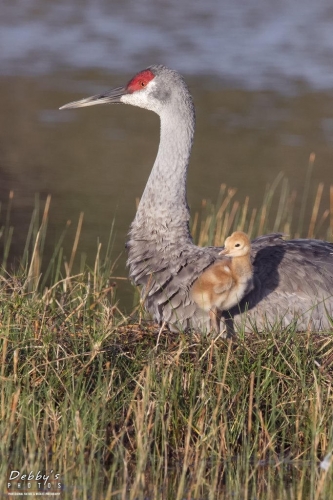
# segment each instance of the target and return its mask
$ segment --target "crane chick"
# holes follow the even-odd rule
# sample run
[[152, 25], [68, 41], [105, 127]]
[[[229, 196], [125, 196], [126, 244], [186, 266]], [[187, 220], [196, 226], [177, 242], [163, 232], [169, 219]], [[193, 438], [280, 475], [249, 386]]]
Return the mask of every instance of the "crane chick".
[[191, 294], [193, 299], [202, 310], [209, 311], [211, 324], [211, 328], [219, 332], [219, 311], [227, 310], [236, 305], [251, 288], [253, 276], [253, 270], [250, 257], [251, 245], [249, 238], [244, 232], [236, 231], [225, 240], [225, 248], [218, 254], [229, 257], [227, 259], [219, 260], [204, 271], [194, 283], [191, 290]]

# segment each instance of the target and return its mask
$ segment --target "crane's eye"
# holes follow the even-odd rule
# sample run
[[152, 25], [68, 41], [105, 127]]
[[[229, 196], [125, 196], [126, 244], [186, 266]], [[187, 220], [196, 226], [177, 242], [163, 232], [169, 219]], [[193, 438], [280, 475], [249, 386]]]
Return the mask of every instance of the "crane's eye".
[[145, 87], [146, 86], [146, 82], [145, 81], [141, 81], [140, 84], [141, 87]]

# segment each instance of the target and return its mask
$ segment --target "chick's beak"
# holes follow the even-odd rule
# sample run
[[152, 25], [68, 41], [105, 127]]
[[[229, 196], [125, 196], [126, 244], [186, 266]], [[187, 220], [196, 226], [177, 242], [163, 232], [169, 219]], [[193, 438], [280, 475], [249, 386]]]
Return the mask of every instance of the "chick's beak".
[[126, 88], [124, 87], [118, 87], [102, 94], [96, 95], [66, 104], [60, 107], [60, 110], [64, 109], [75, 108], [90, 106], [94, 105], [107, 103], [108, 104], [121, 103], [121, 97], [127, 93]]

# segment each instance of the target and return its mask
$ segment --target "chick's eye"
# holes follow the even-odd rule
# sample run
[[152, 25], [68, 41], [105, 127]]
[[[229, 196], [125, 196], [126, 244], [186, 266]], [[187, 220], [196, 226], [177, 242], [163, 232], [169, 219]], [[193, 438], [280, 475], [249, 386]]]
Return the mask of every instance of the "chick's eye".
[[240, 247], [240, 243], [236, 243], [235, 246], [236, 247]]

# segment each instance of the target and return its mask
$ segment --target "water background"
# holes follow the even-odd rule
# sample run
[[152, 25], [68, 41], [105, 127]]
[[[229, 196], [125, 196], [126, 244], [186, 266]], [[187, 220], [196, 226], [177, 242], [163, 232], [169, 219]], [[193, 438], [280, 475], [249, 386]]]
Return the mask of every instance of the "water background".
[[[0, 200], [5, 207], [10, 189], [14, 191], [12, 222], [15, 227], [11, 255], [13, 262], [22, 252], [37, 192], [42, 202], [51, 193], [52, 199], [46, 252], [50, 252], [69, 218], [73, 221], [66, 245], [71, 248], [79, 213], [84, 210], [84, 223], [79, 249], [93, 259], [99, 240], [105, 246], [114, 220], [114, 256], [121, 254], [116, 270], [117, 275], [126, 276], [124, 244], [129, 225], [135, 214], [135, 201], [142, 193], [157, 151], [159, 131], [158, 117], [146, 111], [125, 106], [101, 106], [79, 110], [57, 111], [62, 104], [126, 83], [135, 72], [151, 64], [163, 63], [184, 73], [195, 99], [197, 114], [197, 129], [189, 173], [188, 197], [193, 211], [200, 209], [202, 197], [215, 200], [222, 182], [237, 188], [240, 202], [249, 194], [253, 207], [261, 203], [264, 187], [282, 170], [289, 179], [292, 187], [302, 192], [310, 152], [316, 152], [316, 159], [311, 188], [319, 181], [326, 182], [322, 204], [328, 206], [328, 187], [332, 180], [333, 135], [333, 6], [329, 1], [287, 0], [277, 2], [236, 0], [232, 2], [210, 1], [106, 1], [2, 0], [0, 21]], [[127, 292], [120, 288], [120, 296], [125, 304]]]

